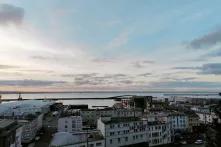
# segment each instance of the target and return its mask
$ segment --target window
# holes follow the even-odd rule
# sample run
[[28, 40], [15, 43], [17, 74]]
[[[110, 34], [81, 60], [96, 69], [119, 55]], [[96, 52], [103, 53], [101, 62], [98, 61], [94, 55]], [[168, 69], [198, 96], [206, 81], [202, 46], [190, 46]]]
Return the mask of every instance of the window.
[[67, 125], [65, 125], [65, 128], [67, 128]]
[[113, 124], [109, 126], [111, 127], [109, 128], [114, 128], [114, 124]]
[[112, 144], [112, 139], [110, 139], [110, 144]]
[[113, 136], [114, 134], [114, 132], [110, 132], [110, 136]]
[[100, 142], [96, 143], [96, 146], [101, 146], [102, 144], [103, 143]]
[[118, 143], [122, 142], [121, 141], [120, 137], [119, 139], [118, 137]]
[[128, 141], [128, 137], [125, 137], [125, 141]]
[[159, 133], [157, 132], [153, 133], [152, 132], [152, 137], [158, 137], [159, 135]]
[[94, 147], [94, 144], [89, 144], [89, 147]]

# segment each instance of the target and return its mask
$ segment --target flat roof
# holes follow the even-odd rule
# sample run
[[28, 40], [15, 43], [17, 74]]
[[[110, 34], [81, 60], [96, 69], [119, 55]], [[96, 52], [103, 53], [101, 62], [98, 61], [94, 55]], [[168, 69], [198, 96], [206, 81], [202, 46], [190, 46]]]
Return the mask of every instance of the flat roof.
[[55, 133], [55, 134], [51, 142], [51, 146], [65, 146], [77, 144], [84, 143], [88, 141], [89, 142], [103, 140], [104, 138], [100, 131], [95, 131], [97, 132], [82, 132], [80, 133], [87, 135], [88, 133], [88, 140], [80, 135], [70, 133], [66, 132], [59, 132]]
[[118, 123], [129, 122], [138, 121], [142, 121], [142, 119], [138, 117], [113, 117], [109, 120], [102, 120], [103, 123], [108, 124]]
[[148, 121], [148, 125], [150, 126], [159, 125], [166, 124], [166, 122], [162, 121]]

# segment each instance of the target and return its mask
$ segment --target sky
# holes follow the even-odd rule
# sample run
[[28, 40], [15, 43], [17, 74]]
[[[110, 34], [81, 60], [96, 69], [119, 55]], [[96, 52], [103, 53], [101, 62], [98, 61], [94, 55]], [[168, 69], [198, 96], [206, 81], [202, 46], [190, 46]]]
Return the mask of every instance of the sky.
[[167, 1], [163, 0], [92, 0], [39, 0], [35, 1], [25, 0], [0, 0], [0, 91], [110, 91], [190, 91], [220, 91], [221, 85], [221, 2], [217, 0], [210, 1], [206, 0], [199, 0], [195, 1], [191, 0], [180, 1], [174, 0]]

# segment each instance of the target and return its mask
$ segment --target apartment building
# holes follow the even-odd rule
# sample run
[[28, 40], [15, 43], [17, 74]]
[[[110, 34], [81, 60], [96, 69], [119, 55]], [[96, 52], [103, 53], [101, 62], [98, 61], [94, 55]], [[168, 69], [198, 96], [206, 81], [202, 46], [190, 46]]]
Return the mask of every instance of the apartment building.
[[136, 117], [119, 117], [115, 118], [107, 117], [101, 117], [98, 119], [97, 126], [98, 130], [100, 130], [103, 135], [105, 139], [105, 146], [108, 147], [115, 147], [131, 145], [136, 145], [138, 146], [140, 144], [148, 145], [148, 135], [149, 137], [148, 128], [148, 124], [147, 119], [143, 119]]
[[154, 112], [156, 113], [151, 113], [147, 115], [148, 120], [149, 134], [149, 146], [156, 146], [166, 144], [170, 144], [172, 142], [172, 138], [173, 132], [171, 128], [172, 124], [169, 120], [168, 117], [168, 113], [162, 112]]
[[82, 126], [83, 128], [82, 121], [82, 117], [80, 116], [65, 116], [60, 118], [59, 117], [58, 124], [58, 132], [67, 132], [71, 133], [73, 132], [82, 131]]
[[189, 126], [188, 121], [188, 116], [183, 113], [179, 112], [172, 112], [170, 113], [169, 113], [168, 117], [168, 121], [170, 121], [172, 126], [171, 127], [174, 131], [181, 130], [181, 131], [185, 131], [187, 130]]
[[33, 115], [30, 117], [29, 115], [29, 119], [27, 116], [25, 119], [17, 119], [18, 123], [23, 126], [22, 129], [22, 137], [21, 139], [22, 143], [28, 143], [32, 141], [35, 137], [36, 136], [38, 131], [42, 128], [43, 114], [38, 114], [40, 115]]
[[22, 130], [22, 126], [17, 123], [16, 121], [8, 119], [0, 119], [0, 146], [3, 147], [21, 147], [21, 138]]
[[186, 114], [188, 117], [188, 131], [190, 132], [194, 132], [192, 131], [197, 130], [200, 125], [200, 118], [196, 113], [192, 112], [187, 112]]
[[171, 126], [169, 122], [152, 121], [148, 121], [149, 131], [149, 145], [150, 147], [152, 146], [156, 146], [166, 144], [170, 144], [172, 141], [171, 134], [172, 136], [171, 132], [172, 134], [171, 130]]
[[85, 122], [92, 125], [96, 126], [97, 125], [97, 121], [100, 117], [104, 116], [117, 117], [141, 117], [142, 115], [142, 110], [140, 109], [127, 109], [121, 108], [123, 109], [105, 108], [107, 109], [88, 109], [82, 110], [81, 109], [80, 114], [82, 117], [83, 122]]
[[105, 144], [104, 139], [102, 135], [99, 131], [94, 131], [92, 132], [83, 132], [79, 134], [74, 134], [67, 132], [59, 132], [55, 133], [53, 138], [49, 146], [50, 147], [105, 147]]

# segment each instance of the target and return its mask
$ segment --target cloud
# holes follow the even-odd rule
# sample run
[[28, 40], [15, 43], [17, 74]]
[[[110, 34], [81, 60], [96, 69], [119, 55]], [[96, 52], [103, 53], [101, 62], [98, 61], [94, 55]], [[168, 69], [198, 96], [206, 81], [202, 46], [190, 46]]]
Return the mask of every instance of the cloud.
[[221, 63], [208, 63], [206, 64], [201, 65], [203, 66], [193, 67], [174, 67], [173, 69], [188, 70], [199, 70], [199, 72], [197, 73], [202, 74], [209, 74], [220, 75], [221, 73]]
[[202, 68], [200, 67], [173, 67], [175, 68], [171, 68], [174, 69], [187, 70], [198, 70]]
[[137, 75], [143, 77], [148, 77], [152, 75], [152, 73], [144, 73], [142, 74]]
[[141, 61], [136, 61], [131, 64], [136, 68], [142, 68], [150, 64], [154, 64], [155, 62], [151, 60], [139, 60]]
[[221, 29], [219, 29], [213, 32], [211, 32], [199, 38], [197, 38], [191, 41], [189, 45], [190, 45], [190, 47], [197, 49], [203, 49], [207, 47], [210, 47], [216, 45], [216, 44], [221, 42]]
[[129, 32], [123, 32], [121, 33], [112, 40], [111, 40], [107, 46], [109, 48], [117, 48], [127, 44], [128, 42], [129, 36]]
[[6, 65], [1, 65], [0, 63], [0, 69], [5, 69], [18, 68], [18, 66]]
[[199, 73], [204, 74], [208, 74], [221, 75], [221, 63], [207, 63], [209, 64], [204, 64], [201, 68], [201, 72]]
[[173, 88], [178, 88], [176, 89], [183, 88], [221, 88], [221, 82], [205, 82], [189, 81], [169, 81], [165, 82], [154, 82], [150, 85], [152, 86], [150, 87], [157, 88], [155, 87], [168, 89]]
[[92, 60], [92, 62], [99, 63], [111, 63], [115, 61], [117, 59], [109, 58], [96, 58]]
[[184, 82], [188, 81], [192, 81], [198, 78], [194, 77], [178, 77], [170, 76], [172, 77], [169, 76], [167, 77], [162, 78], [163, 80], [176, 81], [180, 81]]
[[60, 76], [64, 77], [68, 77], [81, 78], [88, 78], [96, 76], [98, 73], [89, 73], [87, 74], [63, 74]]
[[61, 76], [68, 77], [73, 77], [74, 79], [74, 84], [78, 86], [87, 85], [106, 85], [106, 86], [110, 84], [128, 84], [132, 83], [131, 78], [131, 77], [125, 74], [105, 74], [92, 73], [88, 74], [65, 74]]
[[206, 55], [207, 58], [208, 56], [211, 57], [217, 57], [221, 56], [221, 49], [218, 50], [216, 50], [211, 52], [207, 54]]
[[51, 81], [35, 80], [0, 80], [0, 85], [3, 86], [50, 86], [56, 84], [63, 84], [67, 82], [62, 81]]
[[49, 57], [43, 56], [31, 56], [31, 58], [38, 60], [49, 60]]
[[0, 4], [0, 25], [4, 25], [13, 24], [18, 25], [22, 23], [24, 15], [24, 9], [19, 7], [14, 6], [9, 4]]

